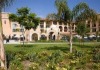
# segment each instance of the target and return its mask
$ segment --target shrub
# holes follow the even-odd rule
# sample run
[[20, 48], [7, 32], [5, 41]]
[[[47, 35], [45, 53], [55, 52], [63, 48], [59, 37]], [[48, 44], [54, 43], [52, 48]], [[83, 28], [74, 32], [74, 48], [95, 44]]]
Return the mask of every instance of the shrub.
[[29, 53], [24, 55], [25, 59], [31, 61], [32, 62], [37, 60], [37, 54], [35, 53]]
[[94, 62], [95, 62], [99, 63], [100, 61], [100, 49], [96, 47], [96, 49], [95, 47], [92, 51], [93, 55], [93, 58], [92, 58]]
[[24, 70], [23, 67], [23, 66], [20, 61], [16, 59], [16, 60], [11, 61], [9, 68], [9, 70]]
[[79, 39], [77, 37], [73, 37], [73, 41], [75, 42], [79, 42]]
[[99, 70], [99, 65], [95, 63], [93, 63], [92, 68], [92, 69], [97, 70]]
[[34, 62], [31, 64], [30, 63], [29, 70], [39, 70], [39, 64]]

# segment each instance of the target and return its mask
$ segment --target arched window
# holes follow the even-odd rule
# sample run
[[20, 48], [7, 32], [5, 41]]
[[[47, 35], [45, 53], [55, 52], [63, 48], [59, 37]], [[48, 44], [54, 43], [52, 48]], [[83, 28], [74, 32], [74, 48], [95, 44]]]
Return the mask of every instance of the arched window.
[[94, 23], [93, 22], [92, 27], [96, 27], [96, 23]]
[[64, 27], [64, 32], [67, 32], [67, 27]]
[[32, 33], [32, 40], [33, 40], [37, 41], [38, 39], [38, 34], [34, 33], [33, 35]]
[[6, 24], [6, 20], [4, 20], [4, 24]]
[[62, 26], [59, 26], [60, 32], [62, 32]]

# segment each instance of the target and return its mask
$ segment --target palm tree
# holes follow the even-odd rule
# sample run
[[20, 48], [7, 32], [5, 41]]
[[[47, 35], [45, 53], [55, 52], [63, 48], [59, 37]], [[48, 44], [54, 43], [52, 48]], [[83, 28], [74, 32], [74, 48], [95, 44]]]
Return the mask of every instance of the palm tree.
[[75, 23], [85, 21], [89, 19], [92, 19], [94, 22], [96, 15], [96, 13], [91, 9], [89, 7], [86, 3], [82, 2], [76, 5], [73, 9], [74, 10], [70, 10], [70, 9], [67, 4], [67, 0], [57, 0], [55, 1], [56, 9], [57, 7], [59, 17], [62, 22], [63, 20], [66, 25], [68, 22], [70, 29], [70, 53], [72, 53], [72, 37], [73, 39], [72, 32], [72, 24]]
[[6, 61], [4, 48], [2, 35], [2, 25], [1, 20], [2, 16], [1, 13], [3, 9], [10, 5], [11, 5], [11, 3], [15, 0], [0, 0], [0, 58], [1, 66], [2, 68], [6, 68]]
[[50, 13], [52, 14], [48, 14], [46, 18], [46, 19], [51, 20], [58, 20], [58, 15], [55, 13]]

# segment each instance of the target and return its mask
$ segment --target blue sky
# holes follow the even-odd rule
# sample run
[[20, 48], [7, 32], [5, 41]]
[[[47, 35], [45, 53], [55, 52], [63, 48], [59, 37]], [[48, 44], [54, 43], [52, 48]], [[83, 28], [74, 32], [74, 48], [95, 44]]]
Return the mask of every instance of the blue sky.
[[[32, 13], [33, 12], [37, 14], [37, 16], [44, 18], [50, 13], [56, 13], [57, 12], [56, 8], [54, 4], [55, 0], [15, 0], [12, 5], [4, 10], [4, 12], [7, 12], [16, 13], [17, 9], [18, 8], [25, 7], [29, 7]], [[89, 7], [93, 9], [98, 13], [100, 13], [100, 0], [68, 0], [68, 5], [70, 8], [71, 9], [77, 4], [80, 2], [86, 2], [89, 6]]]

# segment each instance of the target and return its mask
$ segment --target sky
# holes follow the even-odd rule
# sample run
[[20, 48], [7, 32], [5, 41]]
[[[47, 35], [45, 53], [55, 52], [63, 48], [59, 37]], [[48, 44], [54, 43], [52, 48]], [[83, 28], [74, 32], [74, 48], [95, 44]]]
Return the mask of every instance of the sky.
[[[55, 0], [15, 0], [12, 5], [8, 7], [4, 10], [3, 11], [3, 12], [16, 13], [17, 9], [22, 7], [26, 7], [30, 8], [30, 11], [37, 14], [38, 17], [45, 18], [48, 14], [53, 13], [57, 13], [57, 10], [55, 6]], [[93, 9], [98, 13], [100, 13], [100, 0], [66, 0], [68, 1], [68, 5], [71, 10], [72, 10], [74, 6], [81, 2], [86, 2], [89, 6], [89, 7]]]

